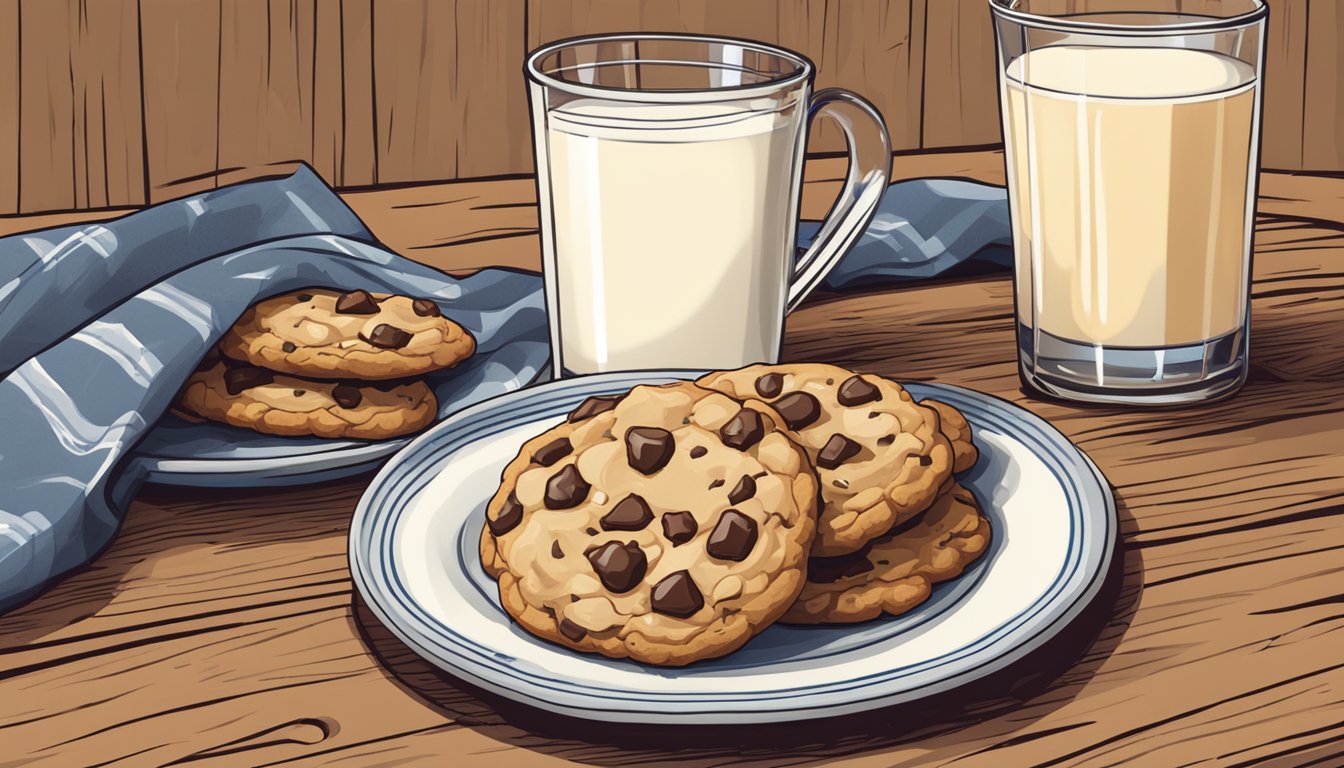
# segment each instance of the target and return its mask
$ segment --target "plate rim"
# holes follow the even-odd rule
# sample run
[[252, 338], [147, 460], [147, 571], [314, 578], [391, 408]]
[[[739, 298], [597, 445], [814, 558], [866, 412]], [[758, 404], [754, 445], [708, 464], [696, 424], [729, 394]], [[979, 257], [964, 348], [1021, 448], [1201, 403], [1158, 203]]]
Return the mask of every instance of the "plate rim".
[[[455, 639], [434, 649], [430, 635], [413, 625], [424, 622], [414, 615], [398, 616], [394, 590], [385, 590], [379, 576], [370, 572], [360, 540], [368, 534], [370, 559], [376, 561], [377, 522], [388, 515], [385, 497], [400, 489], [407, 466], [433, 466], [434, 444], [461, 422], [475, 421], [490, 411], [522, 405], [544, 394], [563, 396], [565, 392], [699, 377], [705, 371], [680, 369], [653, 369], [567, 378], [493, 397], [457, 412], [415, 438], [384, 465], [361, 496], [351, 520], [347, 552], [353, 582], [379, 621], [423, 658], [441, 669], [504, 697], [562, 715], [642, 723], [711, 723], [729, 714], [738, 722], [776, 722], [834, 716], [920, 699], [996, 672], [1046, 643], [1076, 619], [1098, 594], [1114, 557], [1118, 530], [1116, 503], [1111, 486], [1092, 460], [1052, 425], [1022, 407], [993, 395], [954, 385], [931, 382], [908, 382], [916, 390], [932, 390], [922, 398], [950, 392], [953, 399], [973, 401], [1018, 427], [1015, 439], [1024, 440], [1021, 430], [1035, 428], [1042, 441], [1029, 449], [1082, 472], [1058, 477], [1072, 506], [1076, 497], [1079, 531], [1098, 522], [1086, 507], [1100, 501], [1101, 529], [1090, 544], [1084, 535], [1046, 593], [1034, 604], [958, 650], [983, 645], [949, 662], [962, 667], [938, 673], [935, 666], [871, 684], [862, 682], [867, 677], [822, 683], [832, 689], [813, 692], [792, 688], [792, 695], [749, 700], [758, 706], [742, 709], [743, 698], [704, 692], [697, 701], [676, 702], [622, 696], [626, 690], [612, 690], [613, 696], [594, 701], [594, 693], [580, 690], [569, 681], [552, 680], [554, 688], [518, 678], [471, 656], [484, 656], [489, 648], [469, 648]], [[833, 699], [846, 691], [833, 689], [843, 683], [855, 692], [871, 687], [870, 695], [806, 704], [807, 699]], [[995, 647], [1037, 623], [1029, 635], [1006, 647]], [[933, 676], [917, 685], [901, 685], [911, 675]], [[417, 494], [425, 483], [413, 482]]]
[[498, 393], [436, 418], [418, 434], [371, 440], [344, 440], [348, 446], [305, 446], [283, 456], [264, 458], [198, 457], [167, 456], [138, 447], [130, 453], [128, 461], [146, 482], [179, 487], [261, 487], [332, 481], [370, 470], [399, 453], [417, 439], [434, 431], [444, 422], [454, 418], [463, 411], [499, 398], [515, 394], [549, 381], [552, 359], [547, 355], [531, 378], [516, 389]]

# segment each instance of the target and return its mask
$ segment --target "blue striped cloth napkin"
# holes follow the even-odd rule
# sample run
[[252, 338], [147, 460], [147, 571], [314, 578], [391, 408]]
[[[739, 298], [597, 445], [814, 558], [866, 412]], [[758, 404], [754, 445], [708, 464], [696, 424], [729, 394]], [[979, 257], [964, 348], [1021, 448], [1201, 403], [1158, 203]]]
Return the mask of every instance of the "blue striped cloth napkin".
[[445, 314], [473, 332], [479, 351], [435, 392], [445, 407], [460, 407], [515, 387], [518, 366], [543, 367], [549, 353], [540, 277], [504, 270], [485, 270], [461, 281], [380, 248], [359, 219], [306, 167], [287, 179], [247, 183], [154, 207], [112, 222], [14, 236], [0, 240], [0, 525], [0, 613], [30, 598], [55, 579], [88, 562], [113, 539], [125, 505], [144, 479], [127, 456], [168, 408], [195, 366], [249, 305], [270, 296], [311, 286], [391, 292], [438, 299]]

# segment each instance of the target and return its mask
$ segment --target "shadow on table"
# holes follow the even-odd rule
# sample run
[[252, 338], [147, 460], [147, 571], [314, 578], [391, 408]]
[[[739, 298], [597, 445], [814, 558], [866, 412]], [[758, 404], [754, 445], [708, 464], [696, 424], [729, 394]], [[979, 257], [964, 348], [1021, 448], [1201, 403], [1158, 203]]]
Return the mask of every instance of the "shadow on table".
[[[654, 726], [588, 721], [558, 715], [505, 699], [447, 675], [416, 655], [380, 624], [370, 609], [356, 596], [353, 617], [357, 630], [386, 673], [397, 684], [461, 725], [475, 727], [515, 746], [595, 764], [629, 764], [632, 753], [676, 753], [681, 757], [724, 755], [765, 757], [808, 747], [819, 752], [847, 753], [916, 741], [927, 747], [951, 744], [962, 729], [1010, 712], [1016, 715], [1005, 730], [1018, 731], [1071, 700], [1120, 643], [1139, 604], [1143, 575], [1141, 551], [1118, 551], [1099, 594], [1074, 623], [1035, 652], [993, 675], [924, 700], [865, 713], [809, 722], [805, 729], [793, 723], [767, 725]], [[1120, 531], [1134, 531], [1133, 520], [1120, 501]], [[1042, 696], [1053, 687], [1052, 697]]]
[[[282, 542], [293, 544], [345, 536], [353, 507], [373, 476], [367, 473], [336, 482], [279, 489], [233, 488], [202, 489], [146, 484], [128, 510], [126, 520], [107, 550], [96, 556], [90, 563], [57, 581], [38, 597], [0, 616], [0, 651], [43, 643], [61, 643], [73, 625], [119, 615], [115, 603], [129, 586], [133, 592], [141, 576], [162, 567], [164, 557], [198, 557], [195, 568], [208, 568], [208, 560], [198, 559], [221, 546], [238, 548]], [[198, 618], [215, 613], [228, 613], [236, 608], [201, 608], [190, 615]], [[81, 632], [99, 631], [88, 627]]]

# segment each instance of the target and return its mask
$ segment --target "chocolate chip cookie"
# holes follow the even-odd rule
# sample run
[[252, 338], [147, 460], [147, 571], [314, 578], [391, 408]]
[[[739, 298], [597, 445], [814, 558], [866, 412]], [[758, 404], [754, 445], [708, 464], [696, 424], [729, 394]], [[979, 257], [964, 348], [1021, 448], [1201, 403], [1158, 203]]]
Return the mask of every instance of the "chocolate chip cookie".
[[882, 614], [899, 615], [917, 606], [930, 596], [933, 584], [960, 576], [965, 567], [985, 553], [992, 535], [988, 520], [981, 515], [972, 494], [961, 486], [954, 486], [951, 492], [939, 497], [928, 510], [853, 554], [832, 558], [811, 558], [807, 580], [800, 595], [780, 621], [798, 624], [847, 623], [872, 619]]
[[407, 378], [455, 365], [475, 352], [475, 341], [468, 331], [443, 315], [439, 305], [431, 300], [357, 290], [346, 292], [313, 288], [269, 298], [250, 308], [220, 342], [219, 349], [225, 356], [256, 366], [310, 378], [336, 378], [376, 380]]
[[589, 398], [561, 424], [528, 441], [503, 472], [501, 487], [487, 506], [481, 541], [482, 563], [498, 581], [502, 606], [530, 633], [573, 649], [659, 665], [678, 666], [732, 652], [781, 615], [798, 595], [814, 527], [818, 483], [805, 453], [782, 429], [780, 416], [757, 400], [740, 401], [684, 382], [661, 386], [638, 386], [622, 398]]
[[832, 365], [811, 364], [761, 365], [704, 376], [698, 384], [738, 398], [758, 398], [771, 404], [813, 459], [819, 476], [823, 503], [812, 551], [813, 556], [834, 556], [854, 552], [908, 518], [927, 508], [952, 472], [953, 454], [947, 439], [939, 431], [938, 412], [918, 405], [899, 384], [876, 375], [858, 374]]
[[978, 450], [973, 443], [971, 427], [961, 412], [950, 404], [931, 399], [924, 399], [919, 404], [935, 409], [939, 415], [939, 430], [950, 442], [954, 454], [953, 473], [960, 473], [970, 469], [978, 461]]
[[188, 380], [177, 405], [187, 412], [204, 418], [269, 434], [288, 436], [309, 435], [326, 438], [384, 439], [412, 433], [432, 423], [438, 409], [433, 392], [422, 382], [369, 383], [306, 380], [242, 364], [231, 364], [217, 358], [208, 361]]

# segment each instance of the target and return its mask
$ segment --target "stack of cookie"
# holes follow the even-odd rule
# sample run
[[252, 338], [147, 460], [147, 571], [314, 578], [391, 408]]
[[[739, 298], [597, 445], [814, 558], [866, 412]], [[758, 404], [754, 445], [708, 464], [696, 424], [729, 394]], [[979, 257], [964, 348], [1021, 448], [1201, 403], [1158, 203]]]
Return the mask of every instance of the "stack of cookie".
[[177, 407], [189, 414], [274, 435], [308, 435], [326, 438], [383, 439], [412, 433], [431, 423], [437, 414], [437, 401], [422, 375], [458, 364], [475, 352], [475, 341], [469, 332], [445, 316], [433, 300], [355, 290], [346, 292], [313, 288], [269, 298], [250, 308], [203, 361], [181, 392]]
[[847, 623], [908, 611], [929, 597], [933, 583], [954, 578], [989, 546], [990, 528], [971, 495], [953, 477], [978, 460], [967, 421], [950, 405], [929, 401], [918, 403], [895, 381], [822, 364], [754, 366], [665, 386], [639, 386], [624, 395], [586, 400], [560, 425], [529, 441], [505, 470], [501, 486], [487, 507], [480, 549], [484, 567], [499, 583], [501, 602], [509, 614], [531, 633], [577, 650], [674, 667], [732, 652], [775, 620], [799, 624]]

